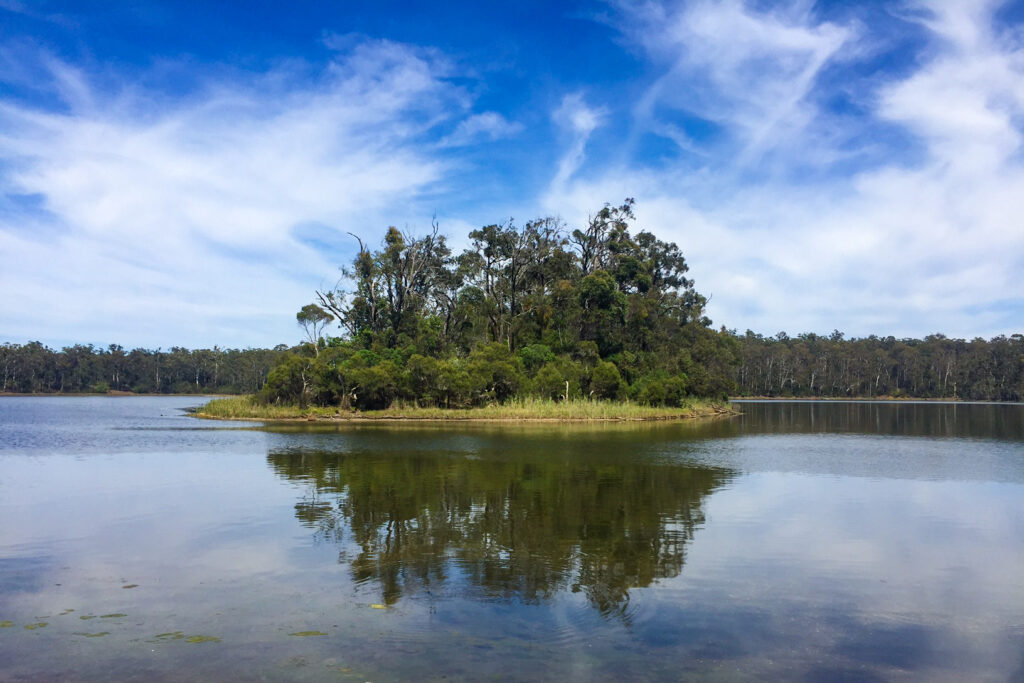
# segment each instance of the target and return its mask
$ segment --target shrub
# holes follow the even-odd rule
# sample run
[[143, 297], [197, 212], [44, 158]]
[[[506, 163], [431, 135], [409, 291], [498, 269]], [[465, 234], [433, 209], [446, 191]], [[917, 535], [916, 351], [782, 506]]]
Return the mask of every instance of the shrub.
[[599, 361], [591, 373], [590, 382], [590, 389], [592, 393], [596, 398], [605, 399], [613, 399], [618, 397], [621, 391], [622, 385], [622, 380], [618, 369], [613, 363], [605, 361]]
[[532, 393], [542, 398], [560, 400], [566, 398], [567, 391], [566, 382], [568, 382], [568, 398], [578, 396], [580, 392], [581, 369], [579, 365], [564, 357], [546, 363], [537, 373], [532, 382]]
[[545, 364], [555, 359], [555, 355], [549, 346], [542, 344], [531, 344], [520, 349], [518, 355], [527, 374], [533, 375]]

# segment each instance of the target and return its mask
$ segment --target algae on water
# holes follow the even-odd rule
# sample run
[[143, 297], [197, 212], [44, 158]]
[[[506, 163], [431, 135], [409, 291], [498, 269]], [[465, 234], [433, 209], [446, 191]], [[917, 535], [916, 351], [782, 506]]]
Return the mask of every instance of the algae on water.
[[201, 635], [196, 635], [188, 636], [181, 631], [158, 634], [147, 642], [153, 643], [166, 642], [180, 640], [184, 640], [189, 643], [195, 644], [209, 642], [221, 642], [221, 638], [213, 636]]
[[146, 642], [154, 643], [165, 642], [175, 640], [180, 640], [186, 637], [184, 633], [179, 631], [158, 634], [152, 639]]

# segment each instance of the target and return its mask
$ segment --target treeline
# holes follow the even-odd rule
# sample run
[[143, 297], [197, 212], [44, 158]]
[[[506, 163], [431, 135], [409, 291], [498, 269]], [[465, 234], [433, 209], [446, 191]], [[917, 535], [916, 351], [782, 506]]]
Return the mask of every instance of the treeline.
[[744, 396], [797, 397], [900, 397], [1011, 401], [1024, 401], [1024, 336], [1019, 334], [967, 341], [933, 334], [922, 340], [871, 337], [847, 339], [838, 330], [829, 336], [806, 334], [790, 337], [783, 333], [767, 338], [749, 331], [737, 338], [741, 351], [741, 361], [736, 374], [739, 394]]
[[[384, 408], [396, 400], [449, 407], [474, 406], [528, 395], [559, 399], [579, 398], [630, 399], [653, 405], [678, 405], [687, 396], [722, 397], [732, 392], [739, 347], [731, 335], [713, 330], [704, 312], [706, 301], [685, 276], [689, 269], [679, 248], [645, 231], [631, 231], [633, 201], [603, 207], [581, 227], [571, 230], [554, 218], [489, 225], [469, 233], [470, 247], [455, 255], [435, 226], [431, 233], [417, 238], [390, 227], [379, 248], [371, 249], [359, 237], [359, 252], [343, 272], [345, 286], [316, 293], [317, 303], [302, 308], [297, 317], [310, 343], [282, 357], [260, 395], [263, 401], [333, 405], [363, 409]], [[324, 336], [325, 327], [337, 321], [342, 336]]]
[[126, 351], [116, 344], [103, 349], [90, 345], [76, 345], [53, 351], [37, 341], [22, 345], [7, 343], [0, 345], [0, 392], [31, 393], [105, 393], [109, 391], [128, 391], [138, 393], [254, 393], [263, 388], [270, 370], [286, 350], [284, 346], [273, 349], [199, 349], [172, 348], [168, 351], [137, 349]]

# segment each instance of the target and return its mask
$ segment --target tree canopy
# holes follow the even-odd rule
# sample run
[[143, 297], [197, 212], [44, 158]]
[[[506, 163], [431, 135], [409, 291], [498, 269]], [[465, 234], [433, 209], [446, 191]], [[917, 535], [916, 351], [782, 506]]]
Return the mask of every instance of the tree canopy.
[[339, 336], [319, 338], [309, 348], [289, 355], [271, 372], [262, 396], [267, 401], [310, 402], [365, 408], [384, 408], [396, 399], [453, 407], [479, 405], [520, 395], [534, 395], [560, 399], [587, 397], [607, 399], [628, 398], [654, 405], [676, 405], [687, 395], [723, 397], [734, 389], [733, 368], [738, 359], [734, 338], [713, 330], [704, 310], [706, 299], [696, 291], [680, 247], [634, 227], [633, 199], [600, 208], [583, 226], [573, 229], [552, 217], [489, 224], [468, 234], [468, 247], [456, 255], [435, 223], [428, 234], [418, 237], [390, 227], [376, 250], [357, 237], [359, 249], [336, 288], [316, 292], [317, 302], [300, 310], [300, 322], [318, 310], [316, 321], [332, 316], [339, 322]]

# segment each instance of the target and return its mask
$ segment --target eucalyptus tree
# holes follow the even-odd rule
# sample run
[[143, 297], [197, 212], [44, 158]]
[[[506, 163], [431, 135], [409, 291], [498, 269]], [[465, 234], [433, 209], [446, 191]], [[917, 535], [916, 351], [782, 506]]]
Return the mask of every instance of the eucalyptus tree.
[[305, 334], [307, 339], [314, 350], [315, 355], [319, 355], [320, 343], [321, 336], [325, 327], [334, 320], [334, 316], [329, 313], [319, 306], [315, 304], [306, 304], [296, 315], [296, 319], [299, 326], [303, 328]]

